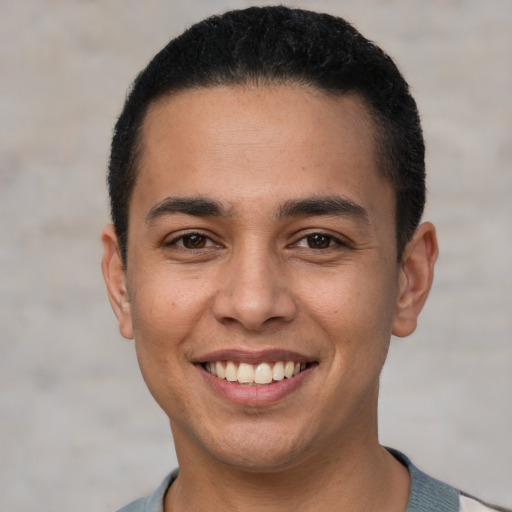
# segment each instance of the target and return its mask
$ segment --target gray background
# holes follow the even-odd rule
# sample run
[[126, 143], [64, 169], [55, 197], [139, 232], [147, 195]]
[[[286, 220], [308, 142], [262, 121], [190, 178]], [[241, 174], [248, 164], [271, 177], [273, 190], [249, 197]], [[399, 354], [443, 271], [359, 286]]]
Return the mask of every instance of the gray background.
[[[0, 511], [109, 511], [152, 489], [176, 463], [166, 419], [148, 394], [139, 375], [131, 342], [120, 339], [100, 275], [100, 231], [108, 216], [104, 179], [111, 130], [129, 84], [143, 64], [171, 37], [208, 14], [256, 3], [241, 0], [137, 1], [0, 0], [0, 340]], [[402, 449], [423, 469], [484, 498], [512, 506], [512, 350], [511, 345], [512, 317], [512, 172], [511, 109], [512, 77], [512, 3], [508, 0], [428, 0], [302, 1], [299, 5], [346, 16], [394, 57], [409, 80], [423, 116], [428, 153], [430, 199], [426, 217], [437, 224], [441, 248], [434, 289], [416, 334], [407, 340], [395, 340], [382, 383], [381, 442]]]

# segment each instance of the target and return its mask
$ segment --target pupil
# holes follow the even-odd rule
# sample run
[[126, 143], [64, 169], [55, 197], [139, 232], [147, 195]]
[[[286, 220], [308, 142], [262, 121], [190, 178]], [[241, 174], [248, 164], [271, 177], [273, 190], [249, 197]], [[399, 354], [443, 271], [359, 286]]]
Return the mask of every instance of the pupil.
[[329, 247], [330, 239], [329, 237], [323, 235], [317, 234], [318, 235], [313, 235], [309, 237], [308, 238], [309, 247], [312, 248], [325, 248]]
[[205, 239], [203, 236], [199, 235], [188, 235], [183, 240], [185, 247], [190, 248], [200, 248], [204, 247], [205, 243]]

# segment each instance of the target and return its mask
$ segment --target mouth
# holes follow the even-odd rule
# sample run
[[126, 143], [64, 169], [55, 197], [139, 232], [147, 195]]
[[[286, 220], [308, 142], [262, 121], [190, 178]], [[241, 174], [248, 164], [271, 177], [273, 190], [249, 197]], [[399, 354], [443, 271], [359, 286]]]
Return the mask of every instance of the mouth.
[[209, 373], [218, 379], [247, 386], [265, 386], [282, 381], [286, 379], [292, 379], [316, 363], [289, 360], [277, 361], [261, 362], [257, 364], [253, 364], [246, 362], [227, 360], [221, 361], [210, 361], [201, 363], [201, 366]]

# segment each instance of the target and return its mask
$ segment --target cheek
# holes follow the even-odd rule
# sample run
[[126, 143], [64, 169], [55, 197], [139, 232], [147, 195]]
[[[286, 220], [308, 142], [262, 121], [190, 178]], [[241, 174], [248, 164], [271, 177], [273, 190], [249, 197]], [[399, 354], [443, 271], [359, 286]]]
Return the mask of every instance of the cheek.
[[137, 288], [137, 295], [132, 301], [132, 313], [136, 353], [138, 362], [142, 375], [151, 394], [169, 417], [183, 415], [187, 407], [181, 398], [187, 394], [186, 386], [187, 380], [186, 339], [190, 331], [194, 329], [195, 309], [187, 296], [180, 295], [175, 288], [169, 286], [160, 280], [153, 287], [149, 278], [144, 285]]
[[165, 268], [160, 271], [154, 268], [152, 272], [140, 273], [140, 277], [135, 281], [133, 289], [137, 291], [131, 302], [132, 319], [134, 327], [135, 339], [153, 345], [161, 344], [168, 347], [180, 342], [197, 324], [207, 306], [208, 300], [206, 291], [200, 280], [187, 278], [170, 272]]
[[[315, 279], [303, 288], [302, 298], [306, 309], [313, 319], [326, 333], [331, 341], [333, 351], [345, 351], [364, 352], [364, 347], [371, 345], [385, 353], [391, 334], [396, 298], [396, 285], [389, 270], [376, 266], [364, 271], [358, 268], [344, 269], [324, 279]], [[382, 278], [389, 275], [388, 279]]]

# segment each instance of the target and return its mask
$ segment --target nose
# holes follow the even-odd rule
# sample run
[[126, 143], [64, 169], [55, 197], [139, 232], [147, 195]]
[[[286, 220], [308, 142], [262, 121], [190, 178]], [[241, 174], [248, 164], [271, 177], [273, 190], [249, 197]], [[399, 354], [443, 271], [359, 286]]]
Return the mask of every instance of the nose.
[[283, 263], [270, 250], [257, 247], [253, 245], [241, 250], [234, 254], [225, 265], [220, 280], [220, 284], [214, 300], [213, 313], [218, 322], [225, 323], [237, 323], [250, 331], [262, 330], [271, 324], [275, 325], [280, 322], [290, 322], [296, 316], [297, 307], [292, 295], [286, 272], [282, 267]]

